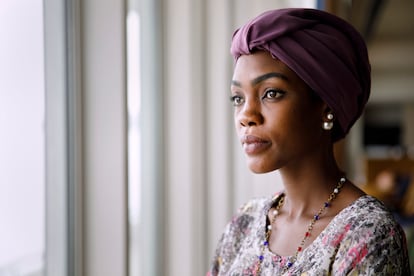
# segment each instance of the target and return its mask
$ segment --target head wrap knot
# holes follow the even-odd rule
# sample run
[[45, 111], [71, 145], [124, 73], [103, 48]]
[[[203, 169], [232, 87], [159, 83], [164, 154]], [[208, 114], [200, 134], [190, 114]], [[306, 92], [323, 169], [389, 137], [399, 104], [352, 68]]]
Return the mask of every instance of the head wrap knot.
[[302, 79], [333, 111], [339, 126], [333, 130], [333, 140], [336, 141], [344, 137], [361, 114], [369, 97], [371, 81], [370, 74], [370, 67], [366, 45], [361, 35], [350, 24], [336, 16], [323, 11], [311, 9], [293, 8], [267, 11], [248, 22], [234, 32], [231, 48], [231, 53], [236, 60], [242, 55], [250, 54], [258, 50], [267, 50], [273, 57], [282, 61]]

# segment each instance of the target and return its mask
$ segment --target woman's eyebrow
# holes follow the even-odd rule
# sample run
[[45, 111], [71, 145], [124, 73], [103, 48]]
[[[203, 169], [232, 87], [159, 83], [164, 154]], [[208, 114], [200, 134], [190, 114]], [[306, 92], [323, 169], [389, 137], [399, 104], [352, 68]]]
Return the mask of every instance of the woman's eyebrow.
[[[263, 81], [270, 78], [279, 78], [284, 80], [288, 80], [287, 76], [283, 75], [285, 74], [275, 72], [271, 72], [257, 77], [251, 81], [252, 86], [254, 86]], [[232, 79], [231, 84], [235, 86], [240, 87], [242, 86], [240, 82]]]
[[231, 81], [231, 85], [239, 87], [242, 87], [241, 83], [239, 81], [233, 80]]
[[272, 78], [280, 78], [284, 80], [288, 80], [288, 78], [283, 74], [275, 72], [272, 72], [259, 76], [251, 81], [252, 86], [256, 85], [261, 82], [267, 79]]

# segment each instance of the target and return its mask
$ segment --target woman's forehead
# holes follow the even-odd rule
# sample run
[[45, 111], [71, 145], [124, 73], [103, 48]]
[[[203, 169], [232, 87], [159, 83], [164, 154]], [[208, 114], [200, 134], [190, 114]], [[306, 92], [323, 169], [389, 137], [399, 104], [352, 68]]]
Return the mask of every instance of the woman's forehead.
[[256, 53], [245, 55], [240, 56], [236, 62], [233, 73], [233, 80], [249, 79], [252, 81], [271, 76], [280, 78], [286, 81], [295, 79], [295, 80], [299, 79], [295, 73], [281, 61], [272, 57], [269, 53], [265, 52], [256, 52]]

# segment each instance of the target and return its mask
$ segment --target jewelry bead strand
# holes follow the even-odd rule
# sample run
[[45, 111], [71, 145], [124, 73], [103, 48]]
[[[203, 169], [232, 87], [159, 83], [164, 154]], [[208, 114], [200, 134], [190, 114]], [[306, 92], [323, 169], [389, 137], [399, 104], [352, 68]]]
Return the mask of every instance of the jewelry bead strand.
[[[286, 264], [282, 272], [283, 275], [296, 261], [300, 252], [302, 252], [306, 241], [310, 236], [314, 226], [326, 209], [331, 206], [331, 202], [336, 198], [340, 191], [346, 181], [346, 177], [341, 177], [338, 184], [330, 195], [328, 199], [315, 215], [311, 221], [303, 238], [299, 244], [294, 255], [290, 259]], [[285, 196], [284, 194], [281, 194], [278, 202], [276, 207], [272, 214], [273, 215], [271, 219], [269, 224], [266, 229], [265, 236], [265, 240], [261, 249], [261, 253], [258, 257], [259, 261], [257, 266], [255, 275], [260, 275], [261, 271], [261, 266], [264, 259], [264, 254], [266, 247], [269, 247], [269, 242], [273, 225], [280, 210], [283, 205]]]
[[258, 256], [259, 260], [258, 267], [257, 267], [255, 275], [260, 275], [261, 271], [261, 265], [263, 261], [264, 257], [265, 248], [269, 246], [269, 241], [271, 233], [271, 229], [276, 217], [279, 213], [280, 208], [283, 206], [284, 200], [284, 194], [280, 195], [280, 198], [277, 205], [274, 210], [272, 218], [268, 226], [267, 227], [265, 234], [265, 240], [262, 247], [261, 254]]

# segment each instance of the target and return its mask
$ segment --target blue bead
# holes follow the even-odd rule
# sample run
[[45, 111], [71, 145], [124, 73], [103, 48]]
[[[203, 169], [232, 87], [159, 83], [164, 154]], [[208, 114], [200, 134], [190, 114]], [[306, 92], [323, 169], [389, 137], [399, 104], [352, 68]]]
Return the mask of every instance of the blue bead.
[[264, 257], [263, 255], [259, 255], [258, 257], [260, 261], [263, 261]]
[[325, 202], [324, 206], [327, 207], [329, 207], [331, 205], [327, 202]]
[[268, 241], [264, 241], [263, 245], [268, 246], [269, 242], [268, 244]]
[[293, 263], [292, 262], [288, 262], [287, 265], [288, 268], [292, 267]]
[[315, 220], [319, 220], [319, 216], [317, 215], [315, 215], [314, 218]]

